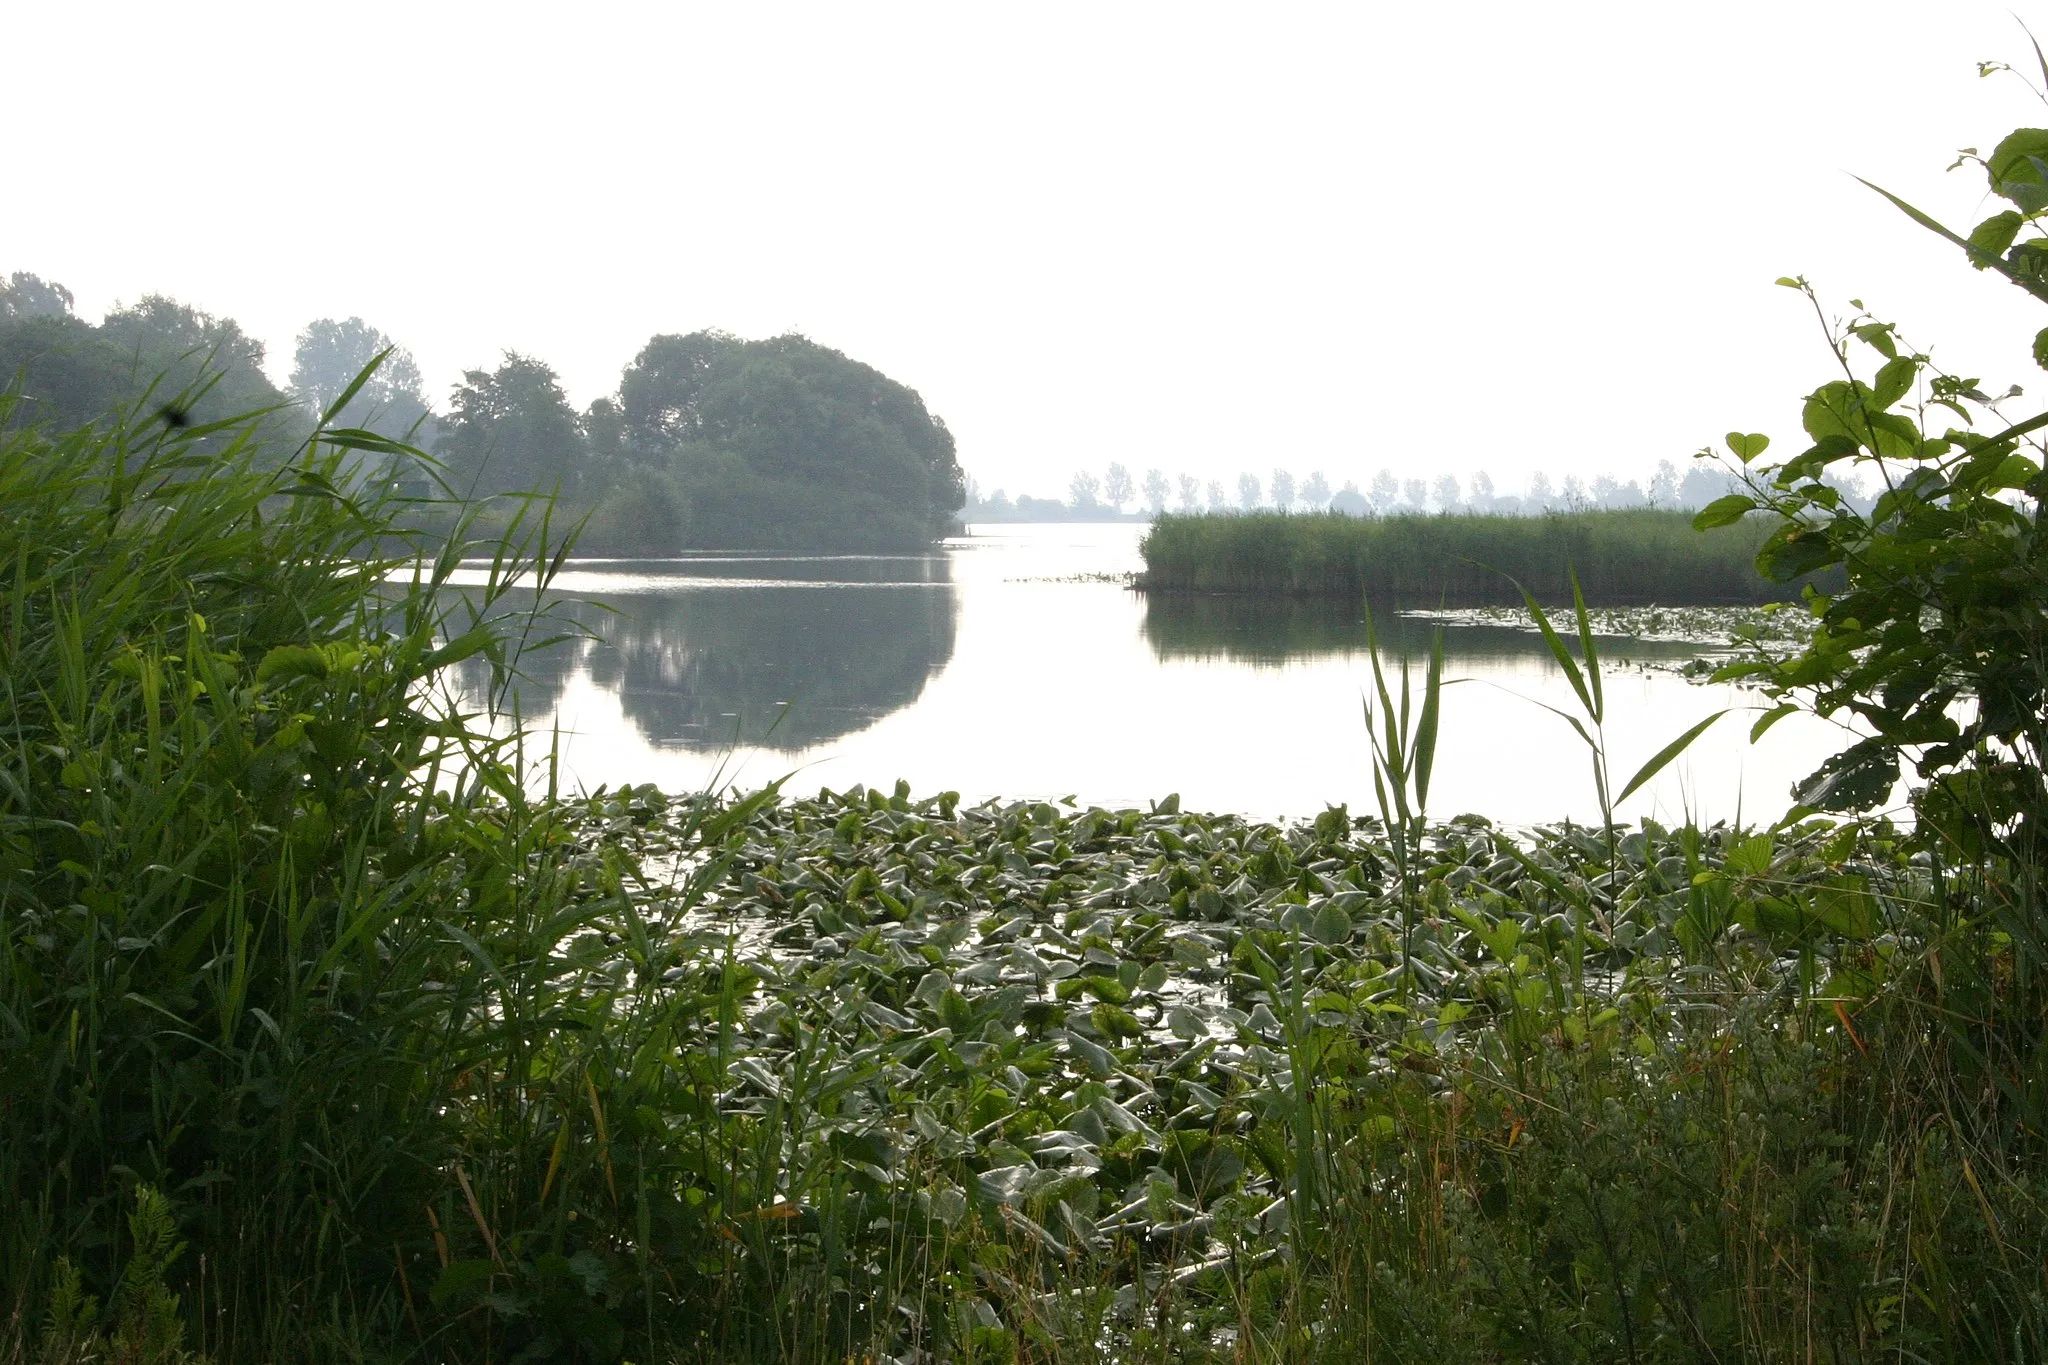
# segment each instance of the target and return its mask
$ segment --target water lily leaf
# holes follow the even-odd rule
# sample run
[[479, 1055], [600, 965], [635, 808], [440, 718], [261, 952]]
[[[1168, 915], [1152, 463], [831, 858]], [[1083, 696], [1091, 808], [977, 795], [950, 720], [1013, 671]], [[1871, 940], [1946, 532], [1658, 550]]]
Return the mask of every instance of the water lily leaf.
[[1107, 1079], [1118, 1071], [1118, 1059], [1108, 1049], [1069, 1031], [1063, 1040], [1072, 1056], [1093, 1079]]
[[1319, 942], [1332, 945], [1348, 942], [1353, 934], [1353, 920], [1345, 910], [1333, 903], [1326, 903], [1314, 913], [1310, 926], [1310, 934]]
[[975, 1178], [977, 1192], [990, 1202], [1015, 1205], [1023, 1200], [1033, 1181], [1040, 1173], [1039, 1168], [1030, 1164], [1019, 1164], [995, 1168], [978, 1174]]
[[1132, 1013], [1107, 1002], [1097, 1004], [1091, 1012], [1091, 1021], [1098, 1032], [1109, 1038], [1137, 1038], [1144, 1034], [1144, 1026]]
[[952, 982], [947, 973], [935, 969], [925, 973], [919, 980], [910, 997], [927, 1005], [936, 1005], [939, 1000], [952, 986]]

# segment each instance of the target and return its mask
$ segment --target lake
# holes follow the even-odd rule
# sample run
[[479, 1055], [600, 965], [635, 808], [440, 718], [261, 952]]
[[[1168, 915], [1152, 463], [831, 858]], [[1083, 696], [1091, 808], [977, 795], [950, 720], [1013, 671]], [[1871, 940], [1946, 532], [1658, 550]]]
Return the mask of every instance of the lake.
[[[561, 594], [605, 603], [573, 610], [597, 637], [528, 657], [519, 705], [530, 725], [560, 729], [569, 786], [653, 782], [669, 792], [787, 778], [791, 791], [909, 782], [915, 792], [1139, 806], [1177, 792], [1185, 806], [1273, 818], [1311, 817], [1329, 803], [1375, 812], [1360, 696], [1371, 680], [1362, 611], [1333, 604], [1140, 595], [1119, 580], [1139, 567], [1140, 524], [980, 525], [928, 555], [901, 557], [700, 557], [655, 561], [572, 561], [556, 582]], [[1446, 631], [1448, 679], [1430, 811], [1441, 818], [1467, 811], [1518, 824], [1597, 815], [1586, 747], [1545, 705], [1576, 712], [1572, 691], [1536, 634], [1501, 626], [1455, 626]], [[1847, 741], [1840, 729], [1805, 715], [1785, 719], [1752, 748], [1753, 693], [1685, 681], [1669, 666], [1702, 652], [1697, 645], [1606, 640], [1609, 750], [1616, 787], [1684, 728], [1720, 708], [1736, 709], [1622, 810], [1629, 817], [1768, 820], [1786, 809], [1790, 784]], [[1419, 622], [1380, 622], [1383, 643], [1427, 648]]]

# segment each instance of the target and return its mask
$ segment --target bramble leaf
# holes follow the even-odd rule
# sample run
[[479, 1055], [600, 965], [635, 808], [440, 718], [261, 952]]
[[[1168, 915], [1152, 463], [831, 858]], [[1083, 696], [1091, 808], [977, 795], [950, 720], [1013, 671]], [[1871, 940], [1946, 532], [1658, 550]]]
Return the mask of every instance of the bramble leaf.
[[1868, 738], [1835, 755], [1795, 786], [1793, 796], [1799, 804], [1823, 811], [1844, 812], [1868, 809], [1887, 798], [1898, 776], [1897, 755], [1879, 741]]

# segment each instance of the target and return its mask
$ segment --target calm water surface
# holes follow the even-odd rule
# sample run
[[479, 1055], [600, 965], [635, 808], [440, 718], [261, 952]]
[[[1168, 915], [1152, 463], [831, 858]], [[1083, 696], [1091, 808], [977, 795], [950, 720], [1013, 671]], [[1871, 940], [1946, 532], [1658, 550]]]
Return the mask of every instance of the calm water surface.
[[[610, 606], [576, 610], [602, 638], [529, 659], [520, 702], [528, 719], [561, 728], [568, 779], [583, 786], [651, 781], [674, 792], [725, 780], [753, 786], [787, 775], [792, 791], [910, 782], [916, 792], [1138, 805], [1177, 792], [1188, 807], [1297, 818], [1342, 801], [1361, 813], [1374, 810], [1360, 693], [1371, 681], [1361, 613], [1323, 605], [1141, 596], [1104, 577], [1138, 569], [1139, 525], [984, 526], [926, 556], [580, 561], [562, 574], [557, 588]], [[1447, 630], [1447, 688], [1431, 809], [1437, 816], [1472, 811], [1519, 824], [1596, 812], [1584, 745], [1538, 703], [1574, 710], [1570, 689], [1536, 635], [1492, 626]], [[1609, 641], [1608, 735], [1616, 784], [1687, 726], [1723, 706], [1738, 709], [1623, 809], [1630, 816], [1768, 819], [1785, 809], [1789, 785], [1846, 741], [1839, 729], [1805, 716], [1788, 717], [1753, 748], [1746, 739], [1755, 699], [1735, 688], [1699, 686], [1641, 663], [1689, 657], [1693, 646]], [[1425, 638], [1413, 625], [1405, 633], [1419, 653]]]

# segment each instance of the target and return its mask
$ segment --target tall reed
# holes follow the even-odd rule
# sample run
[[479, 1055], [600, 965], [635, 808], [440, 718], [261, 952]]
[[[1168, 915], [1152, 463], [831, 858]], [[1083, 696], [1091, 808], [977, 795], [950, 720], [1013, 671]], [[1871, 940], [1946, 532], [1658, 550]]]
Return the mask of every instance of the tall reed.
[[1589, 600], [1599, 605], [1756, 603], [1796, 598], [1799, 584], [1768, 583], [1754, 566], [1767, 532], [1761, 525], [1743, 522], [1708, 533], [1695, 532], [1686, 513], [1649, 509], [1628, 509], [1513, 517], [1472, 514], [1353, 518], [1337, 514], [1160, 515], [1141, 544], [1146, 566], [1139, 586], [1152, 591], [1233, 592], [1339, 597], [1425, 605], [1519, 604], [1521, 595], [1503, 574], [1527, 586], [1545, 605], [1571, 602], [1568, 570], [1575, 565]]

